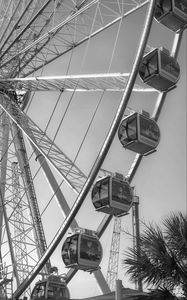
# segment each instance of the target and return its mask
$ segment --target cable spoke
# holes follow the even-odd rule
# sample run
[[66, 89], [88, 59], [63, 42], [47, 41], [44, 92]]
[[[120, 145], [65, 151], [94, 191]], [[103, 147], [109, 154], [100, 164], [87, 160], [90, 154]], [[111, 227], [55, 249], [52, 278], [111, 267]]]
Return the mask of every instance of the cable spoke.
[[[52, 28], [50, 28], [51, 22], [52, 12], [49, 13], [47, 3], [46, 5], [46, 9], [41, 9], [18, 35], [14, 41], [10, 43], [1, 55], [1, 72], [7, 77], [14, 77], [18, 75], [21, 77], [27, 76], [38, 70], [56, 59], [89, 39], [120, 20], [141, 7], [149, 1], [141, 1], [141, 3], [137, 5], [132, 1], [127, 1], [123, 0], [122, 4], [125, 8], [123, 14], [121, 14], [121, 8], [116, 2], [112, 6], [110, 1], [106, 0], [93, 0], [91, 1], [85, 1], [79, 6], [72, 6], [70, 1], [63, 1], [58, 2], [59, 6], [57, 11], [59, 15], [61, 14], [60, 22]], [[59, 21], [59, 17], [55, 11], [55, 20]], [[46, 50], [48, 55], [46, 56]]]

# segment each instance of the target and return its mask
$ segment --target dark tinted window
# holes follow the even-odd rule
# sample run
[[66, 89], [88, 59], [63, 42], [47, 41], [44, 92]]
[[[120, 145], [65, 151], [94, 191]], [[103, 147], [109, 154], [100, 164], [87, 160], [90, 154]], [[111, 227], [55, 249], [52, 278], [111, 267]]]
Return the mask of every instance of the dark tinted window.
[[171, 3], [172, 0], [157, 0], [156, 4], [155, 15], [156, 18], [160, 18], [162, 16], [166, 13], [170, 11], [171, 11], [172, 6]]
[[142, 116], [140, 116], [140, 135], [145, 136], [145, 137], [155, 141], [158, 141], [160, 136], [159, 129], [156, 123], [153, 121], [149, 119], [145, 118]]
[[123, 120], [119, 127], [118, 132], [118, 136], [121, 143], [124, 144], [128, 142], [128, 139], [126, 127], [126, 119], [124, 122]]
[[166, 13], [170, 11], [171, 11], [172, 7], [172, 2], [171, 4], [172, 0], [162, 0], [160, 1], [161, 5], [162, 9], [163, 9], [164, 13]]
[[96, 262], [100, 262], [102, 253], [102, 251], [100, 243], [96, 238], [94, 240], [92, 237], [84, 236], [82, 234], [80, 244], [80, 257], [81, 259], [85, 259]]
[[65, 265], [69, 265], [75, 263], [77, 263], [77, 255], [78, 239], [78, 235], [74, 235], [76, 236], [68, 237], [64, 243], [63, 247], [62, 248], [62, 258], [65, 264]]
[[140, 66], [139, 73], [142, 79], [144, 80], [150, 77], [151, 75], [159, 73], [158, 72], [158, 55], [157, 51], [154, 51], [154, 52], [150, 54], [145, 58], [143, 58], [142, 64]]
[[114, 179], [113, 178], [112, 187], [112, 198], [114, 201], [122, 203], [126, 205], [131, 203], [132, 200], [131, 189], [128, 183], [118, 181]]
[[37, 284], [36, 285], [32, 293], [31, 298], [31, 299], [35, 299], [44, 298], [45, 296], [46, 282]]
[[128, 120], [127, 125], [126, 131], [127, 130], [128, 141], [132, 141], [137, 139], [137, 121], [136, 116], [135, 118]]
[[96, 183], [92, 191], [92, 200], [95, 201], [101, 199], [103, 199], [108, 198], [109, 194], [109, 178], [105, 178], [107, 179], [104, 179], [100, 181], [96, 182]]
[[174, 3], [175, 3], [175, 7], [177, 8], [186, 14], [187, 14], [187, 1], [185, 0], [175, 0]]
[[67, 297], [67, 290], [66, 286], [61, 284], [61, 285], [51, 282], [50, 282], [48, 287], [47, 296], [48, 299], [54, 299]]
[[71, 238], [69, 245], [69, 249], [70, 261], [71, 265], [73, 263], [77, 263], [77, 259], [78, 243], [78, 235], [76, 235], [72, 237]]
[[67, 238], [64, 244], [63, 243], [62, 252], [62, 258], [65, 264], [66, 265], [70, 264], [69, 255], [69, 250], [68, 252], [69, 248], [70, 238]]
[[176, 76], [176, 80], [178, 78], [179, 74], [180, 71], [179, 66], [175, 59], [167, 55], [166, 53], [162, 52], [161, 53], [161, 65], [162, 69], [166, 71], [174, 76]]

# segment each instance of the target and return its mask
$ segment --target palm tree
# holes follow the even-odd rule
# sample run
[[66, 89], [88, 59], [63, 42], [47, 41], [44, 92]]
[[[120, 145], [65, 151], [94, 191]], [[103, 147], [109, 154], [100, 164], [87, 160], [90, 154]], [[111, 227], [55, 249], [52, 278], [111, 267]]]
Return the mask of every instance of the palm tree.
[[[147, 293], [147, 295], [138, 295], [133, 297], [132, 300], [173, 300], [180, 299], [178, 298], [171, 293], [170, 292], [169, 290], [165, 289], [156, 289], [154, 290], [150, 291], [152, 292]], [[181, 298], [184, 299], [186, 298]]]
[[[149, 287], [156, 288], [154, 296], [152, 299], [156, 299], [156, 293], [164, 294], [166, 295], [166, 290], [172, 296], [174, 289], [178, 287], [182, 289], [183, 294], [186, 300], [187, 298], [187, 218], [180, 212], [178, 213], [173, 213], [168, 217], [163, 220], [163, 226], [161, 227], [153, 224], [145, 225], [145, 229], [140, 235], [140, 247], [139, 251], [133, 248], [129, 248], [124, 254], [124, 259], [122, 260], [122, 264], [128, 275], [129, 273], [131, 281], [136, 282], [138, 278]], [[161, 297], [158, 299], [171, 299], [168, 297]]]

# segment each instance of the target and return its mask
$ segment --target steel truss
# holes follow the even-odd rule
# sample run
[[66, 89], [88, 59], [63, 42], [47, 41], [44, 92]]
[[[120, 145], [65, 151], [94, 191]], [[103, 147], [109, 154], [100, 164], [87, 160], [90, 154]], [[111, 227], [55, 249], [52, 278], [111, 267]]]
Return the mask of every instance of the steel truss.
[[[124, 91], [130, 74], [128, 73], [123, 74], [119, 73], [109, 73], [105, 74], [91, 74], [55, 76], [43, 76], [20, 78], [9, 78], [1, 80], [0, 85], [3, 88], [7, 90], [20, 90], [26, 92], [27, 90], [32, 91], [60, 91], [64, 92], [67, 91], [72, 92], [74, 91], [79, 92], [90, 91], [99, 92], [108, 91], [113, 92], [120, 91]], [[135, 84], [133, 88], [133, 92], [157, 92], [155, 89], [146, 87], [142, 85]]]
[[114, 220], [113, 230], [112, 237], [110, 252], [109, 260], [108, 265], [107, 275], [106, 279], [109, 286], [111, 290], [115, 290], [116, 279], [118, 278], [118, 272], [119, 254], [120, 248], [121, 230], [121, 218], [115, 217]]
[[13, 26], [13, 32], [17, 31], [16, 38], [12, 39], [12, 34], [7, 35], [0, 48], [1, 53], [0, 58], [1, 63], [0, 66], [3, 77], [25, 77], [35, 72], [43, 67], [101, 32], [135, 11], [144, 5], [149, 1], [129, 1], [113, 2], [106, 0], [100, 1], [96, 0], [77, 1], [77, 5], [74, 1], [64, 0], [55, 1], [50, 0], [46, 1], [38, 1], [33, 10], [29, 20], [24, 24], [24, 16], [26, 16], [27, 6], [23, 8], [22, 18], [16, 21]]
[[[5, 220], [1, 225], [1, 242], [5, 226], [10, 253], [10, 265], [12, 264], [18, 287], [14, 292], [14, 298], [18, 298], [27, 288], [38, 273], [44, 268], [44, 272], [49, 273], [51, 265], [49, 259], [55, 248], [69, 227], [73, 228], [77, 225], [75, 217], [89, 191], [107, 153], [127, 104], [132, 90], [147, 92], [152, 92], [156, 90], [135, 85], [135, 80], [142, 55], [145, 48], [153, 14], [154, 1], [133, 1], [85, 0], [75, 1], [71, 0], [41, 1], [9, 1], [7, 10], [6, 1], [2, 1], [0, 58], [1, 74], [2, 79], [0, 84], [1, 88], [0, 101], [1, 129], [0, 133], [1, 167], [0, 220]], [[115, 120], [105, 142], [98, 159], [90, 173], [87, 177], [66, 154], [25, 114], [10, 93], [17, 90], [44, 91], [56, 90], [65, 91], [124, 91], [123, 99]], [[145, 5], [150, 2], [149, 8], [148, 19], [137, 57], [130, 74], [96, 74], [53, 77], [38, 76], [37, 72], [47, 65], [75, 48]], [[32, 177], [29, 165], [26, 148], [24, 144], [22, 133], [29, 139], [61, 207], [63, 212], [67, 218], [49, 248], [45, 238]], [[70, 209], [55, 179], [47, 162], [49, 162], [78, 196], [73, 209]], [[129, 181], [131, 181], [143, 157], [137, 155], [128, 174]], [[110, 291], [100, 271], [96, 271], [95, 276], [103, 292]], [[97, 229], [98, 236], [101, 237], [112, 217], [107, 215]], [[157, 120], [166, 94], [159, 96], [153, 117]], [[13, 224], [15, 231], [14, 239], [11, 239], [9, 222]], [[76, 271], [70, 270], [67, 277], [67, 282], [75, 275]], [[36, 266], [33, 265], [33, 251], [38, 258]], [[31, 212], [31, 218], [25, 215], [26, 210]], [[23, 241], [28, 249], [20, 248]], [[27, 233], [22, 237], [23, 225]], [[176, 55], [178, 44], [172, 52]], [[29, 278], [25, 276], [31, 271]], [[27, 77], [32, 74], [36, 77]], [[26, 250], [28, 256], [24, 257]], [[20, 213], [16, 214], [18, 208]]]
[[[9, 119], [5, 113], [1, 109], [1, 140], [2, 144], [1, 151], [1, 184], [0, 188], [1, 216], [1, 225], [0, 229], [1, 241], [1, 246], [2, 262], [6, 261], [6, 278], [4, 278], [4, 283], [6, 288], [7, 282], [11, 281], [14, 277], [18, 286], [28, 275], [33, 268], [39, 258], [41, 258], [46, 250], [46, 243], [41, 220], [36, 220], [36, 210], [38, 213], [38, 204], [36, 200], [35, 191], [27, 159], [27, 157], [23, 154], [26, 153], [23, 139], [21, 131], [20, 132], [15, 124], [11, 124]], [[11, 296], [11, 291], [9, 290], [7, 295]], [[44, 273], [48, 273], [46, 268]], [[29, 293], [29, 288], [25, 293]]]
[[[56, 247], [59, 242], [70, 225], [75, 216], [78, 211], [94, 180], [97, 174], [105, 156], [106, 155], [115, 133], [115, 131], [113, 128], [114, 124], [107, 138], [108, 142], [105, 141], [103, 148], [101, 151], [102, 155], [99, 155], [98, 159], [95, 164], [90, 175], [89, 176], [71, 211], [69, 215], [66, 219], [54, 240], [50, 245], [50, 246], [46, 252], [45, 256], [36, 267], [33, 271], [31, 277], [29, 278], [27, 283], [20, 287], [14, 295], [17, 299], [23, 289], [31, 282], [45, 262], [51, 254], [51, 253]], [[133, 76], [129, 80], [129, 85], [124, 96], [122, 100], [123, 105], [121, 109], [118, 113], [114, 122], [116, 130], [117, 130], [118, 123], [121, 117], [120, 116], [125, 108], [127, 104], [129, 95], [128, 94], [130, 90], [132, 90], [138, 70], [138, 64], [140, 64], [144, 49], [146, 45], [146, 42], [150, 28], [150, 23], [152, 19], [154, 4], [155, 3], [151, 2], [150, 9], [148, 15], [148, 22], [146, 27], [145, 25], [144, 33], [141, 40], [140, 45], [139, 52], [137, 56], [138, 58], [134, 65], [134, 72], [132, 72]], [[98, 230], [98, 235], [101, 236], [103, 232], [111, 218], [112, 217], [107, 217], [102, 224]]]

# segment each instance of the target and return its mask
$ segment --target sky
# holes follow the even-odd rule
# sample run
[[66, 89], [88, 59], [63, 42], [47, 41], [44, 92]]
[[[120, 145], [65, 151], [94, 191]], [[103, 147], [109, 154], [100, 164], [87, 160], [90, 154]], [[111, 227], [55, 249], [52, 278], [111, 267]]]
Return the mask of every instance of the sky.
[[[132, 186], [135, 186], [135, 191], [140, 200], [139, 214], [142, 221], [160, 223], [164, 216], [170, 213], [180, 211], [186, 214], [186, 92], [186, 33], [185, 31], [180, 49], [178, 60], [181, 70], [180, 79], [176, 88], [168, 93], [158, 123], [161, 133], [161, 139], [156, 152], [144, 158], [132, 182]], [[96, 92], [88, 92], [71, 94], [65, 91], [61, 96], [59, 103], [47, 131], [48, 135], [53, 138], [63, 116], [63, 121], [55, 140], [56, 144], [72, 159], [76, 156], [98, 102], [101, 98], [101, 103], [84, 141], [76, 161], [77, 166], [87, 175], [95, 160], [114, 117], [122, 96], [122, 92], [107, 92], [103, 94]], [[124, 20], [121, 25], [117, 24], [101, 34], [93, 38], [88, 44], [75, 48], [71, 58], [69, 53], [43, 70], [43, 75], [55, 75], [74, 74], [86, 74], [112, 72], [119, 72], [123, 73], [130, 72], [136, 52], [144, 21], [146, 9], [145, 7]], [[58, 92], [38, 92], [34, 96], [27, 112], [34, 122], [44, 130], [59, 94]], [[126, 176], [135, 156], [133, 152], [123, 149], [116, 135], [102, 167], [111, 172], [118, 172]], [[70, 290], [71, 298], [80, 298], [99, 295], [100, 291], [93, 276], [87, 272], [79, 271], [68, 286]], [[105, 214], [95, 212], [89, 193], [77, 215], [76, 219], [81, 227], [96, 230]], [[54, 198], [42, 216], [45, 233], [49, 244], [56, 232], [64, 220]], [[165, 47], [170, 51], [175, 34], [154, 20], [148, 43], [152, 47]], [[132, 246], [132, 241], [124, 231], [132, 232], [132, 216], [130, 211], [128, 216], [122, 217], [122, 227], [118, 278], [122, 280], [124, 287], [133, 287], [121, 267], [121, 260], [123, 256], [123, 252], [128, 246]], [[157, 99], [158, 93], [138, 93], [132, 92], [127, 108], [137, 111], [143, 109], [152, 114]], [[45, 207], [52, 195], [44, 176], [40, 171], [34, 182], [41, 212]], [[111, 239], [113, 228], [113, 222], [111, 222], [101, 239], [102, 246], [104, 250], [101, 266], [102, 273], [106, 276]], [[51, 259], [52, 263], [58, 267], [60, 274], [67, 271], [61, 259], [61, 252], [62, 242], [55, 251]], [[77, 196], [63, 183], [62, 190], [71, 208]], [[38, 167], [37, 162], [33, 159], [31, 164], [33, 175]], [[54, 171], [56, 177], [59, 183], [61, 182], [60, 176]], [[69, 99], [71, 102], [65, 115]], [[31, 153], [29, 145], [27, 153]], [[137, 84], [141, 79], [137, 78]], [[67, 70], [70, 59], [71, 63]]]

